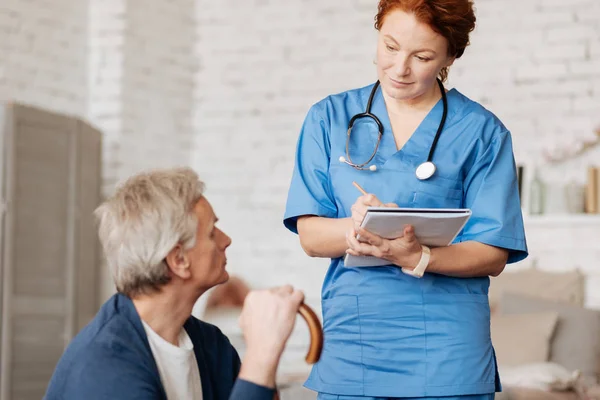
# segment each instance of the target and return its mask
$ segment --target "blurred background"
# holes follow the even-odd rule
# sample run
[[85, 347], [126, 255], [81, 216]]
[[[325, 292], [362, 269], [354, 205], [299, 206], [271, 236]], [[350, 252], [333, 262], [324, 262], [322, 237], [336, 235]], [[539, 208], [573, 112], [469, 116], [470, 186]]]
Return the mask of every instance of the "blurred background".
[[[282, 220], [299, 129], [310, 106], [328, 95], [375, 82], [376, 0], [247, 0], [0, 0], [0, 101], [2, 212], [0, 272], [1, 285], [0, 400], [40, 398], [64, 346], [115, 290], [101, 259], [91, 212], [121, 179], [147, 168], [191, 165], [208, 185], [206, 194], [221, 221], [219, 226], [234, 239], [228, 253], [228, 269], [251, 289], [290, 283], [306, 291], [307, 302], [319, 312], [321, 282], [329, 261], [309, 258], [302, 252], [297, 237], [283, 228]], [[582, 319], [599, 321], [600, 299], [600, 172], [600, 26], [600, 0], [475, 0], [477, 25], [464, 56], [451, 67], [448, 84], [495, 113], [512, 132], [516, 160], [520, 167], [521, 195], [531, 256], [520, 264], [508, 267], [515, 289], [587, 312]], [[309, 332], [301, 325], [292, 338], [282, 369], [296, 376], [307, 372], [302, 360]], [[242, 347], [231, 307], [210, 315]], [[550, 362], [554, 324], [550, 335], [546, 329], [546, 360]], [[571, 371], [585, 368], [576, 361], [561, 365]], [[205, 316], [205, 299], [198, 304], [195, 315]], [[600, 324], [594, 332], [587, 328], [590, 337], [600, 337]], [[600, 344], [594, 342], [592, 354], [600, 355]]]

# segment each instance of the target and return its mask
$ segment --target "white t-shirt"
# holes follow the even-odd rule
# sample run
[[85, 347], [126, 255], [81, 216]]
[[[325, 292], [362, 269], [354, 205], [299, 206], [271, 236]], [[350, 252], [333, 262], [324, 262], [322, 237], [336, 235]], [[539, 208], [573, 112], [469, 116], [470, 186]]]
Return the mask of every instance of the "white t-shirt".
[[202, 389], [199, 370], [197, 362], [193, 348], [193, 344], [186, 331], [182, 327], [178, 340], [179, 346], [176, 346], [162, 338], [146, 323], [142, 321], [155, 360], [160, 374], [160, 378], [169, 400], [202, 400]]

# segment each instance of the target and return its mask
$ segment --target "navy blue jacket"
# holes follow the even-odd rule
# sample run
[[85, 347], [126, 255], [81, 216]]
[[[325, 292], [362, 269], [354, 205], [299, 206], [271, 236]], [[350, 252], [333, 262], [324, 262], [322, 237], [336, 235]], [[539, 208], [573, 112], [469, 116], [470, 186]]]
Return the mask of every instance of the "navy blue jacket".
[[[147, 337], [140, 318], [131, 300], [122, 294], [116, 294], [103, 305], [95, 317], [70, 343], [58, 363], [50, 382], [45, 396], [45, 400], [93, 400], [108, 399], [115, 400], [126, 399], [163, 400], [167, 399]], [[184, 326], [194, 345], [194, 349], [200, 373], [204, 400], [234, 399], [273, 400], [274, 390], [237, 379], [240, 368], [239, 356], [227, 338], [217, 327], [190, 316]]]

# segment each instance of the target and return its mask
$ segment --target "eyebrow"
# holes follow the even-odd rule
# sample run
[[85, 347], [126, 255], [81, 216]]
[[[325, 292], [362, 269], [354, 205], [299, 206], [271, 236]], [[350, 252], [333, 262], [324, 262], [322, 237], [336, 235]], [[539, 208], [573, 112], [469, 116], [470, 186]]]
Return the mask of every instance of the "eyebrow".
[[[413, 53], [426, 52], [430, 52], [434, 54], [434, 55], [437, 54], [434, 50], [426, 48], [421, 48], [423, 49], [418, 49], [413, 51]], [[398, 43], [391, 35], [387, 34], [383, 36], [385, 37], [383, 38], [387, 38], [391, 40], [397, 45], [399, 45]]]

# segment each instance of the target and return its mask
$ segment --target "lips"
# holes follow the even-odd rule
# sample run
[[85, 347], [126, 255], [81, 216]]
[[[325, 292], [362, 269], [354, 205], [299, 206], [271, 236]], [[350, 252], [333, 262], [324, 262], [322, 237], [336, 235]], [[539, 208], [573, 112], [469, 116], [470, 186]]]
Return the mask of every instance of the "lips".
[[397, 85], [402, 85], [404, 86], [412, 84], [412, 82], [403, 82], [395, 80], [391, 78], [389, 78], [392, 82], [393, 83]]

